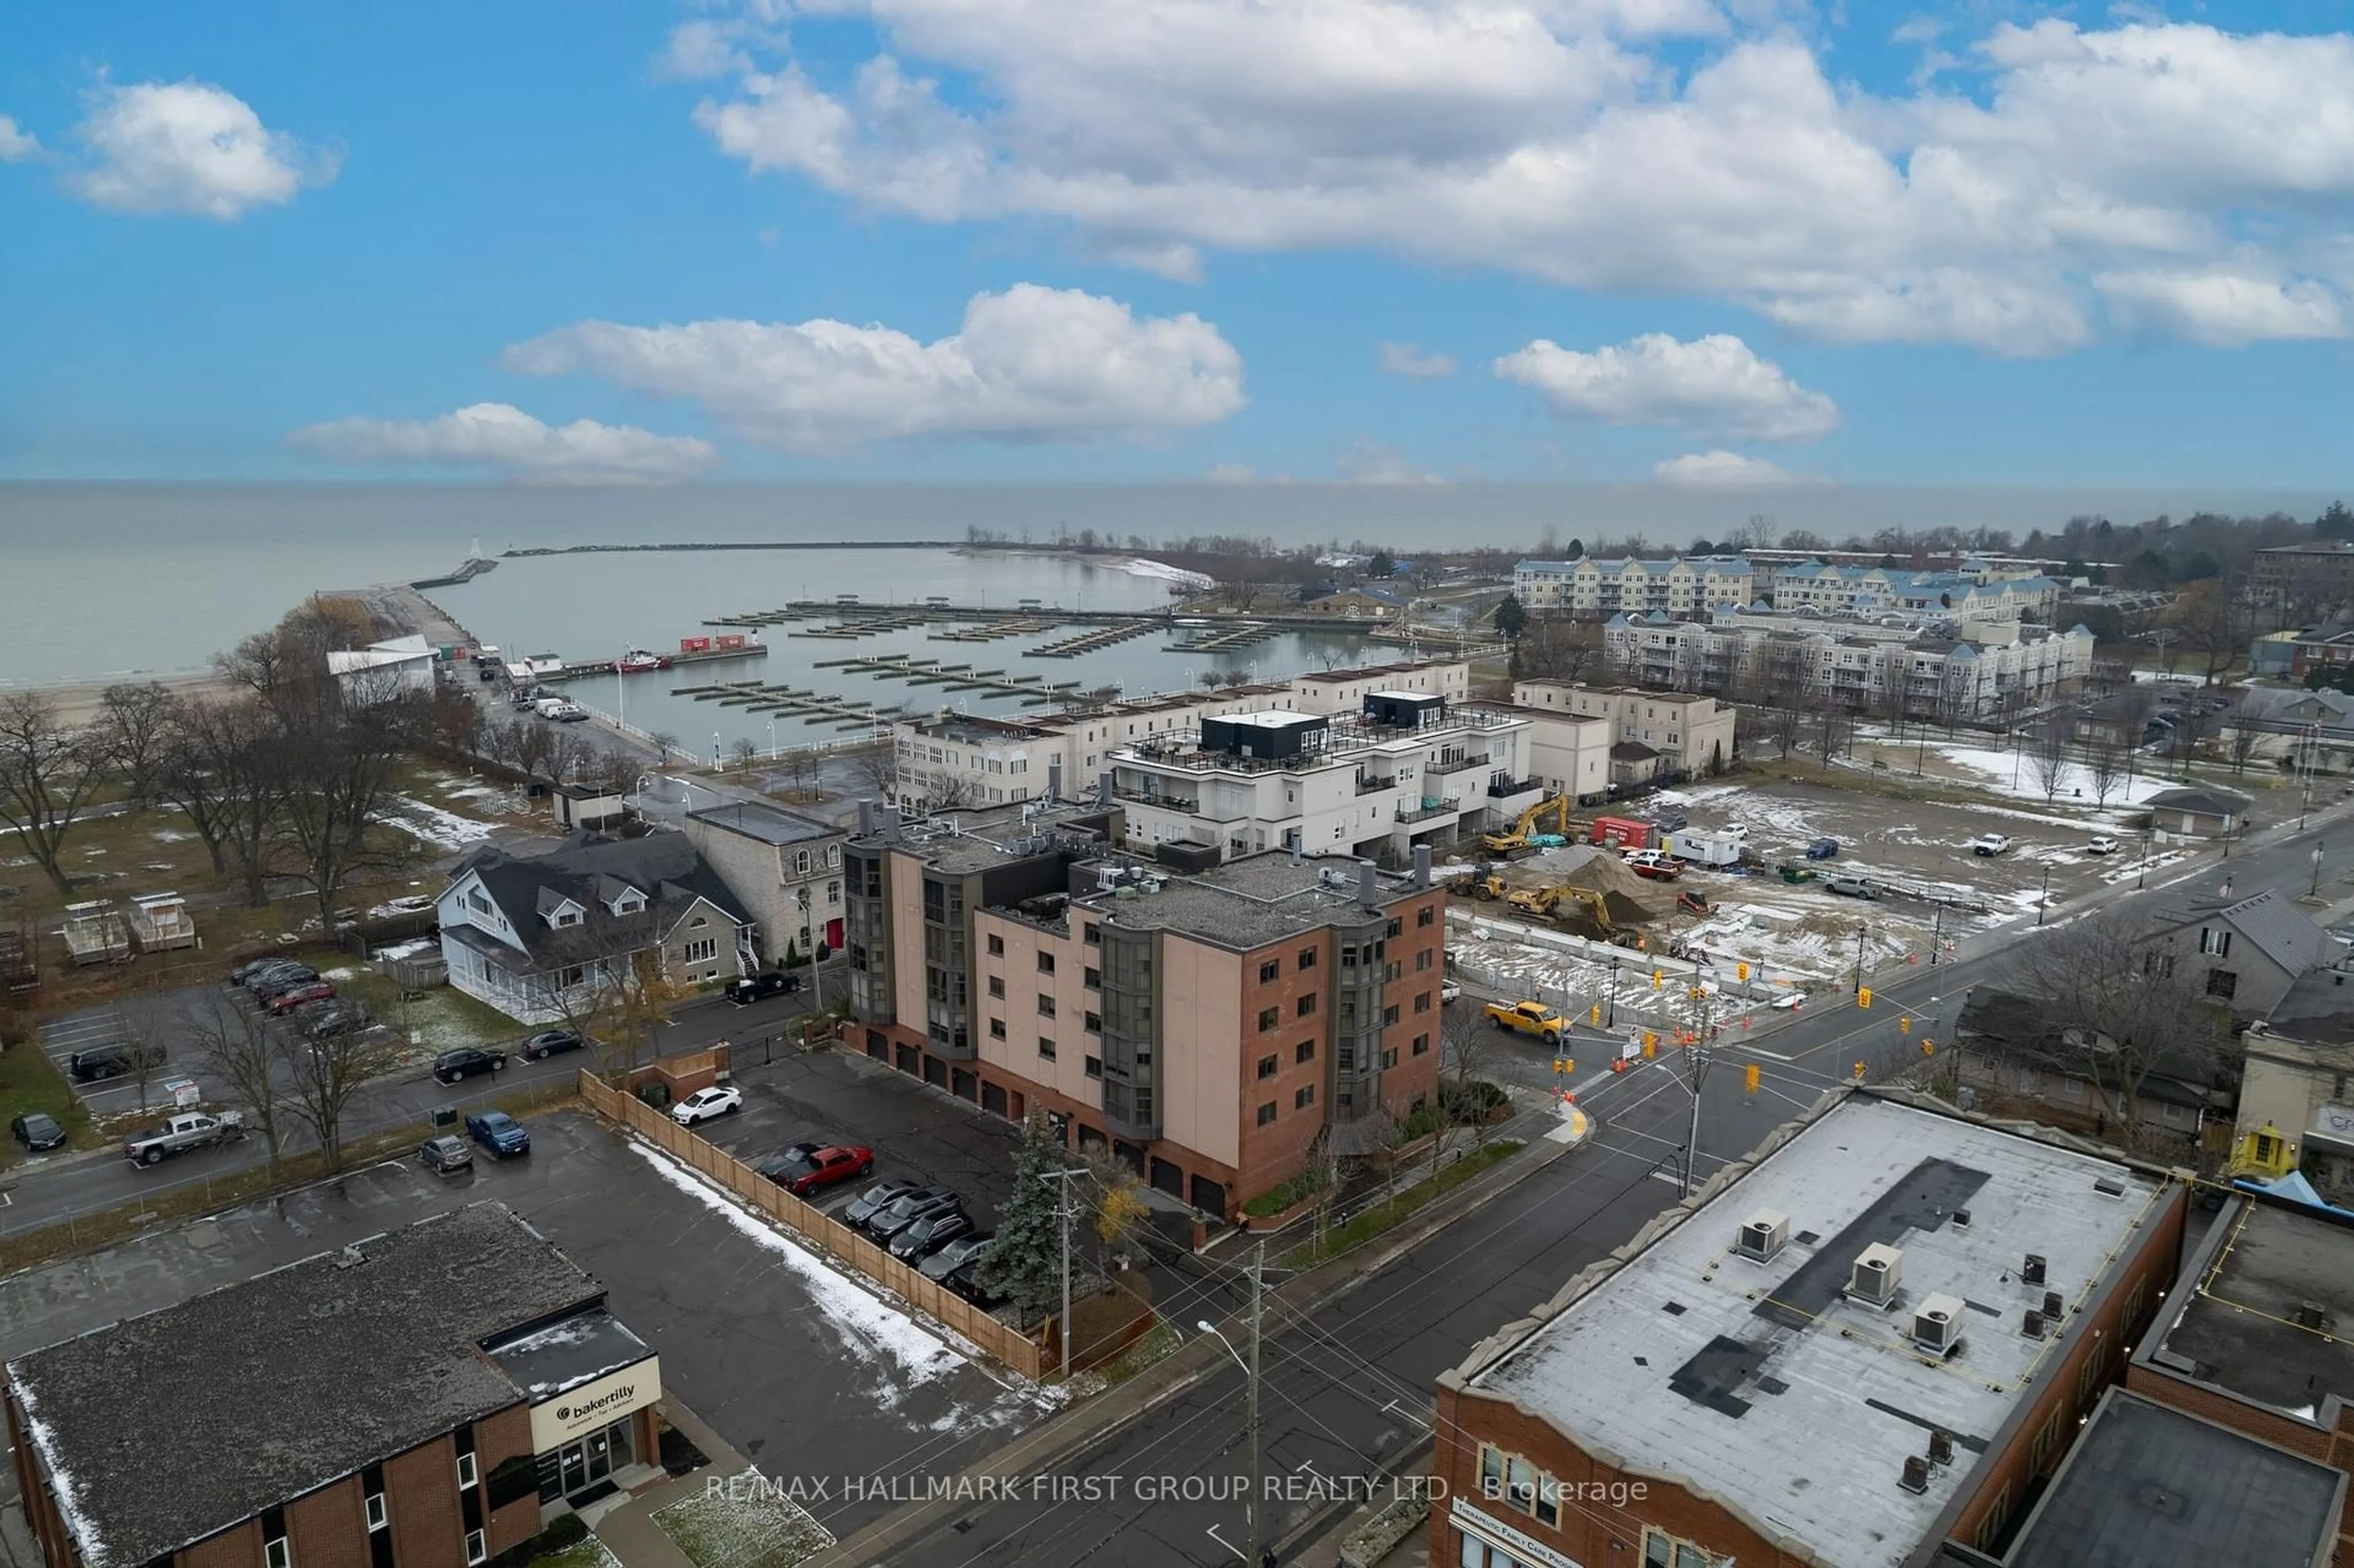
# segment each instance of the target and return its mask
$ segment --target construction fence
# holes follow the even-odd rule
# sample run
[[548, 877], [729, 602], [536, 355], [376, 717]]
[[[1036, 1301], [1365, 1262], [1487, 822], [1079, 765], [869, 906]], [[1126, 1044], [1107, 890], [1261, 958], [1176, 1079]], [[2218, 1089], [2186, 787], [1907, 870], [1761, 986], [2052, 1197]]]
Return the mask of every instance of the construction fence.
[[584, 1070], [579, 1075], [579, 1093], [592, 1109], [674, 1157], [791, 1232], [823, 1255], [849, 1268], [1024, 1377], [1040, 1379], [1047, 1361], [1038, 1341], [921, 1275], [917, 1268], [890, 1256], [885, 1247], [795, 1196], [671, 1118]]

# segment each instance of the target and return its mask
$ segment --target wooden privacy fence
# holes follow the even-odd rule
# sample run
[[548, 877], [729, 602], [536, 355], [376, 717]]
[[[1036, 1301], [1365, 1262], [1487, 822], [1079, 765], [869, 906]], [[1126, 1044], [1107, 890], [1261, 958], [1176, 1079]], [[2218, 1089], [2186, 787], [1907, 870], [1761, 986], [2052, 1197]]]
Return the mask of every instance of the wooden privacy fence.
[[1039, 1379], [1045, 1363], [1039, 1342], [894, 1258], [878, 1244], [801, 1200], [669, 1117], [583, 1070], [579, 1075], [579, 1093], [594, 1110], [664, 1150], [787, 1228], [823, 1255], [845, 1266], [1023, 1375]]

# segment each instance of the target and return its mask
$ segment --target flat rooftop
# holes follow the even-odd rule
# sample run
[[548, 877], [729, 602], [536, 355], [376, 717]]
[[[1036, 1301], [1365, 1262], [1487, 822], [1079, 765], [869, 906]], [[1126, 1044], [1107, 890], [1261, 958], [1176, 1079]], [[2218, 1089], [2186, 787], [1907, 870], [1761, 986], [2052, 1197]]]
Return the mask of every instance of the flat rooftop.
[[650, 1358], [654, 1352], [638, 1335], [602, 1308], [576, 1314], [555, 1323], [490, 1341], [484, 1351], [530, 1400], [539, 1402]]
[[[1166, 875], [1158, 893], [1135, 892], [1126, 898], [1111, 893], [1091, 893], [1073, 901], [1130, 929], [1170, 929], [1246, 951], [1333, 923], [1359, 923], [1374, 916], [1358, 902], [1360, 863], [1345, 857], [1305, 858], [1296, 865], [1286, 852], [1268, 851], [1189, 875]], [[1418, 894], [1406, 876], [1376, 872], [1377, 893], [1384, 906]]]
[[2041, 1499], [2014, 1536], [2005, 1568], [2312, 1568], [2330, 1561], [2347, 1479], [2341, 1471], [2116, 1387], [2107, 1393]]
[[[2050, 1289], [2080, 1304], [2163, 1198], [2162, 1182], [2123, 1165], [1957, 1118], [1860, 1093], [1837, 1103], [1466, 1382], [1466, 1390], [1507, 1398], [1550, 1420], [1584, 1446], [1672, 1475], [1841, 1568], [1896, 1568], [1922, 1542], [2009, 1414], [2060, 1358], [2065, 1339], [2023, 1337], [2021, 1315]], [[1901, 1248], [1901, 1292], [1893, 1310], [1850, 1302], [1843, 1295], [1855, 1258], [1872, 1243]], [[1917, 1349], [1910, 1336], [1915, 1312], [1932, 1292], [1963, 1299], [1961, 1344], [1946, 1358]], [[1755, 1262], [1734, 1250], [1743, 1223], [1762, 1209], [1787, 1216], [1788, 1241], [1771, 1261]], [[1925, 1453], [1932, 1427], [1955, 1436], [1956, 1463], [1933, 1467], [1925, 1493], [1898, 1485], [1903, 1458]], [[2045, 1285], [2021, 1283], [2021, 1261], [2031, 1252], [2048, 1259]]]
[[[1078, 830], [1094, 832], [1088, 825], [1108, 816], [1108, 810], [1087, 800], [1047, 803], [1037, 800], [977, 809], [951, 809], [904, 824], [898, 847], [923, 859], [944, 874], [963, 874], [1043, 853], [1032, 847], [1041, 835]], [[864, 842], [884, 842], [879, 832]]]
[[692, 818], [776, 846], [801, 843], [839, 835], [843, 830], [833, 825], [761, 802], [739, 801], [687, 813]]
[[[2241, 1398], [2313, 1420], [2329, 1396], [2354, 1401], [2354, 1224], [2250, 1196], [2220, 1218], [2203, 1248], [2196, 1284], [2176, 1297], [2174, 1315], [2155, 1339], [2145, 1341], [2149, 1361], [2228, 1390]], [[2324, 1316], [2317, 1330], [2295, 1320], [2306, 1301], [2319, 1304]]]
[[392, 1455], [519, 1402], [518, 1385], [480, 1351], [484, 1340], [597, 1303], [602, 1287], [502, 1203], [472, 1204], [14, 1358], [6, 1371], [89, 1568], [133, 1568]]

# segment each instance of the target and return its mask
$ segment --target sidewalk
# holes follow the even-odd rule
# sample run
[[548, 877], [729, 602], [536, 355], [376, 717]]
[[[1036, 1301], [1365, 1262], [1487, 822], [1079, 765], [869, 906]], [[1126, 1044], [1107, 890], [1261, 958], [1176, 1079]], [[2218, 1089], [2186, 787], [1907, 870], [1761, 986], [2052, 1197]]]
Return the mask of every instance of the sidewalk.
[[707, 1480], [739, 1474], [750, 1467], [748, 1463], [693, 1413], [667, 1395], [662, 1403], [662, 1414], [708, 1458], [709, 1465], [681, 1477], [668, 1478], [631, 1495], [590, 1505], [582, 1514], [596, 1536], [625, 1568], [695, 1568], [690, 1557], [653, 1521], [652, 1514], [682, 1499], [702, 1493]]

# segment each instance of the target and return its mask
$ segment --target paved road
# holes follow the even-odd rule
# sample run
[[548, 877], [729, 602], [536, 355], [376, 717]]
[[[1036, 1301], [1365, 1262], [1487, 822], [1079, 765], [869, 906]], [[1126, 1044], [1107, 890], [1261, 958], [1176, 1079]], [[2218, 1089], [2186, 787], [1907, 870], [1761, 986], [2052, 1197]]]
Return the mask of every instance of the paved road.
[[[1431, 1439], [1432, 1383], [1474, 1343], [1553, 1293], [1577, 1271], [1625, 1242], [1675, 1197], [1691, 1105], [1674, 1065], [1661, 1059], [1622, 1075], [1590, 1073], [1582, 1059], [1580, 1104], [1599, 1118], [1596, 1136], [1363, 1280], [1312, 1315], [1274, 1306], [1264, 1341], [1264, 1467], [1301, 1500], [1270, 1502], [1262, 1523], [1272, 1540], [1314, 1515], [1339, 1478], [1375, 1473]], [[894, 1568], [1088, 1564], [1218, 1568], [1239, 1558], [1246, 1532], [1242, 1508], [1244, 1376], [1231, 1365], [1056, 1466], [1043, 1490], [1026, 1481], [1017, 1499], [971, 1507], [892, 1551]], [[1819, 1004], [1750, 1033], [1749, 1047], [1723, 1052], [1702, 1091], [1700, 1173], [1740, 1157], [1862, 1061], [1876, 1079], [1919, 1060], [1918, 1035], [1898, 1033], [1903, 1010], [1947, 1021], [1965, 989], [2002, 976], [2007, 950], [2034, 935], [2032, 922], [1971, 938], [1950, 963], [1874, 976], [1874, 1008]], [[2354, 838], [2338, 808], [2299, 836], [2291, 823], [2235, 850], [2227, 865], [2208, 854], [2169, 885], [2212, 890], [2228, 872], [2240, 890], [2273, 885], [2304, 893], [2311, 875], [2310, 845], [2341, 828], [2321, 867], [2325, 897], [2354, 871]], [[1240, 1342], [1233, 1253], [1222, 1280], [1162, 1308], [1180, 1325], [1208, 1316]], [[1140, 1500], [1138, 1482], [1229, 1489], [1226, 1500]], [[2131, 881], [2075, 903], [2075, 911], [2136, 897]], [[1760, 1093], [1745, 1093], [1740, 1065], [1755, 1058], [1762, 1067]], [[1055, 1500], [1055, 1486], [1080, 1489], [1092, 1477], [1097, 1494]]]
[[[192, 1152], [154, 1168], [138, 1168], [109, 1152], [87, 1150], [28, 1158], [0, 1179], [0, 1234], [20, 1232], [136, 1200], [145, 1194], [232, 1173], [266, 1161], [266, 1153], [258, 1137], [241, 1142]], [[346, 1138], [408, 1125], [425, 1137], [435, 1109], [464, 1110], [533, 1084], [575, 1075], [585, 1059], [574, 1054], [533, 1063], [515, 1056], [496, 1078], [477, 1077], [446, 1087], [423, 1073], [376, 1081], [356, 1093], [345, 1116]], [[660, 1044], [664, 1054], [687, 1050], [724, 1038], [744, 1043], [778, 1031], [801, 1010], [804, 995], [790, 995], [740, 1008], [715, 998], [682, 1008]], [[93, 1108], [118, 1110], [135, 1107], [135, 1100], [115, 1096]], [[309, 1147], [312, 1141], [298, 1128], [286, 1144], [291, 1153]], [[840, 977], [828, 975], [829, 987], [839, 989]]]

